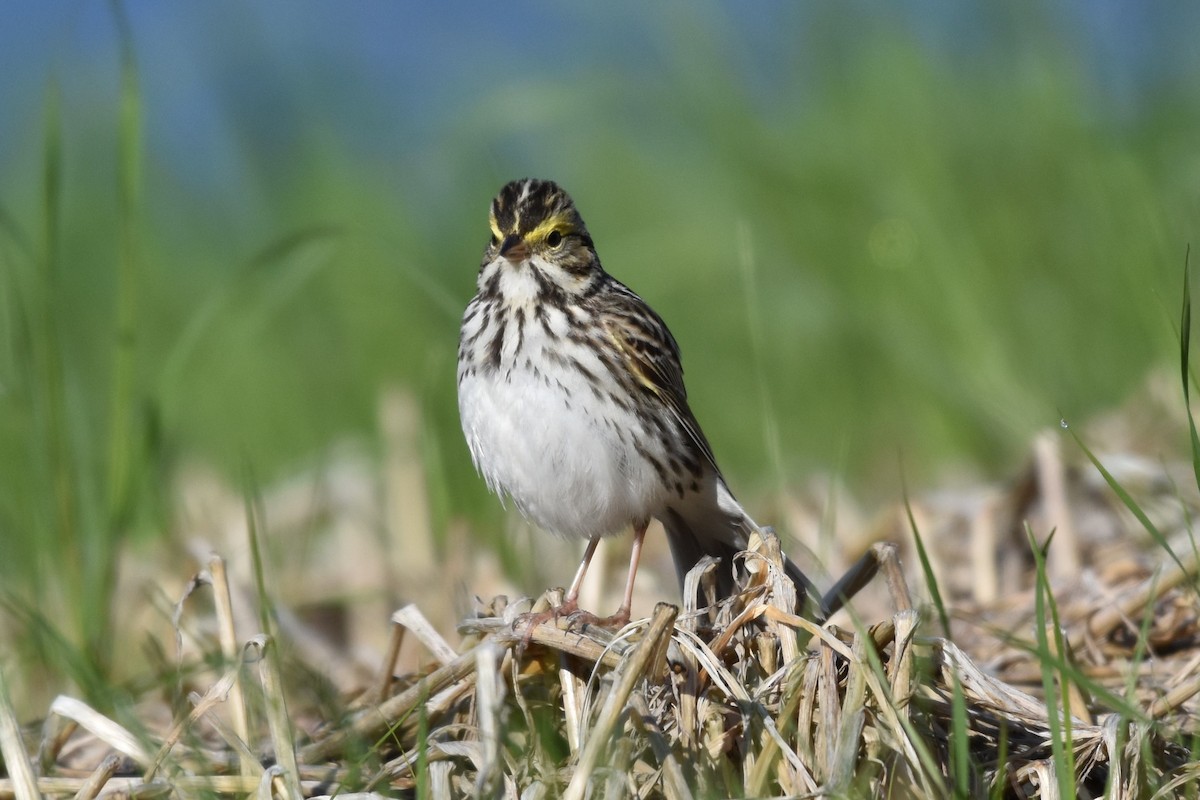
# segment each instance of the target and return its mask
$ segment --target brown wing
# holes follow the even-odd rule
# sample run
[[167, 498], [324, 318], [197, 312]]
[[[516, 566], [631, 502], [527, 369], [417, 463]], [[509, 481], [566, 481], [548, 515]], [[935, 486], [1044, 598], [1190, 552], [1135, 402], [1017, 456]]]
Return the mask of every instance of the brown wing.
[[609, 295], [605, 302], [601, 320], [610, 341], [620, 354], [632, 378], [651, 391], [680, 426], [716, 473], [721, 474], [708, 443], [688, 405], [678, 345], [663, 320], [632, 290], [613, 278]]

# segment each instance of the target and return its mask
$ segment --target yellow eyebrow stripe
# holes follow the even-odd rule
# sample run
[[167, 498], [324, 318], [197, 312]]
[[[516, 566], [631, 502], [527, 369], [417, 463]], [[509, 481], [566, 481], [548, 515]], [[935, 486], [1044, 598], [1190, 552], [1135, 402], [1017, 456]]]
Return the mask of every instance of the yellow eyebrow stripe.
[[554, 229], [561, 229], [565, 231], [567, 220], [565, 216], [560, 214], [551, 217], [545, 220], [532, 230], [524, 237], [526, 241], [531, 243], [543, 241]]
[[[529, 243], [541, 243], [553, 231], [557, 229], [564, 233], [570, 228], [568, 218], [564, 215], [556, 215], [544, 221], [524, 236], [523, 240]], [[489, 224], [492, 234], [502, 241], [508, 234], [501, 230], [496, 219], [493, 215], [489, 215]], [[519, 227], [519, 219], [516, 226], [512, 232], [516, 232]]]

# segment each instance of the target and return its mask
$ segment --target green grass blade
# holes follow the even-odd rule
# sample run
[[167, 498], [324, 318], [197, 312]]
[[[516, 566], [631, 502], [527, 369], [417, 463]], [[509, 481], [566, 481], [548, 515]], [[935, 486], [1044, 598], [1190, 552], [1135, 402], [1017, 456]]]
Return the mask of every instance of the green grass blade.
[[973, 766], [970, 756], [970, 731], [965, 696], [957, 674], [954, 674], [952, 684], [951, 711], [951, 726], [953, 742], [951, 753], [951, 767], [955, 780], [954, 793], [956, 798], [967, 798], [971, 796], [970, 792]]
[[20, 225], [10, 211], [0, 203], [0, 335], [0, 345], [4, 352], [0, 354], [0, 382], [11, 389], [20, 378], [28, 385], [31, 346], [32, 342], [30, 292], [34, 284], [32, 275], [40, 261], [35, 248]]
[[901, 483], [905, 509], [926, 584], [929, 590], [931, 599], [937, 610], [944, 636], [950, 638], [950, 627], [949, 616], [944, 603], [924, 544], [913, 514], [906, 486]]
[[108, 439], [106, 521], [93, 531], [93, 555], [88, 560], [88, 597], [84, 607], [90, 610], [87, 631], [88, 647], [104, 670], [111, 659], [115, 613], [111, 611], [117, 579], [118, 552], [134, 516], [136, 454], [141, 437], [135, 429], [135, 404], [138, 274], [136, 249], [138, 189], [140, 182], [141, 106], [131, 32], [121, 3], [114, 1], [111, 5], [118, 32], [120, 52], [120, 107], [118, 131], [117, 207], [118, 245], [115, 322], [109, 406]]
[[[1059, 649], [1052, 649], [1047, 633], [1047, 624], [1057, 626], [1058, 619], [1045, 564], [1045, 556], [1053, 538], [1053, 531], [1043, 545], [1039, 545], [1027, 523], [1026, 532], [1036, 564], [1035, 593], [1035, 635], [1046, 705], [1051, 749], [1061, 797], [1076, 797], [1074, 789], [1075, 763], [1072, 743], [1070, 710], [1064, 672], [1056, 669], [1057, 664], [1065, 659], [1057, 627], [1055, 633]], [[1057, 683], [1054, 675], [1057, 670], [1059, 677]]]
[[49, 495], [53, 507], [47, 517], [53, 520], [54, 559], [61, 567], [60, 577], [68, 607], [79, 616], [78, 624], [81, 634], [87, 627], [86, 610], [79, 598], [83, 583], [83, 561], [77, 539], [79, 535], [76, 480], [74, 472], [74, 455], [69, 436], [57, 307], [59, 293], [59, 246], [61, 219], [62, 159], [61, 97], [58, 86], [53, 80], [47, 89], [42, 172], [42, 254], [36, 292], [38, 322], [34, 345], [37, 354], [34, 360], [39, 396], [34, 401], [44, 419], [41, 425], [31, 427], [30, 452], [48, 452], [51, 487]]
[[[1165, 551], [1182, 571], [1186, 573], [1187, 569], [1170, 546], [1166, 538], [1129, 494], [1103, 465], [1095, 455], [1084, 443], [1074, 430], [1064, 423], [1063, 427], [1066, 429], [1089, 460], [1100, 473], [1107, 484], [1150, 535], [1157, 545]], [[1197, 591], [1194, 580], [1190, 585], [1193, 591]]]
[[1190, 245], [1185, 256], [1182, 309], [1179, 333], [1180, 365], [1181, 382], [1189, 428], [1193, 473], [1198, 488], [1200, 488], [1200, 438], [1190, 404], [1190, 387], [1191, 383], [1190, 368], [1191, 313], [1192, 309], [1190, 287]]
[[780, 442], [778, 416], [772, 403], [766, 352], [762, 315], [758, 298], [758, 283], [753, 245], [748, 222], [740, 220], [737, 226], [739, 261], [745, 304], [751, 360], [758, 394], [764, 444], [779, 496], [785, 496], [787, 487], [787, 479]]
[[[1133, 652], [1126, 668], [1128, 673], [1125, 683], [1125, 700], [1132, 707], [1137, 701], [1137, 688], [1138, 676], [1149, 649], [1149, 637], [1155, 614], [1155, 603], [1147, 603], [1143, 614]], [[1118, 710], [1122, 720], [1116, 726], [1114, 753], [1124, 753], [1129, 727], [1128, 722], [1135, 720], [1145, 721], [1144, 715], [1140, 713], [1130, 715], [1123, 710]], [[1111, 770], [1105, 790], [1105, 797], [1116, 797], [1121, 788], [1113, 784], [1116, 772]], [[1153, 598], [1158, 596], [1157, 586], [1153, 585], [1150, 594]], [[1156, 573], [1152, 580], [1156, 585], [1160, 575]]]
[[14, 622], [14, 627], [22, 632], [21, 643], [36, 653], [36, 662], [49, 668], [48, 672], [58, 675], [66, 675], [93, 704], [106, 709], [112, 708], [114, 704], [114, 688], [108, 678], [99, 671], [93, 659], [75, 643], [72, 633], [65, 631], [37, 607], [6, 592], [0, 595], [0, 606]]
[[262, 632], [274, 638], [276, 633], [273, 623], [274, 614], [273, 607], [267, 588], [266, 571], [262, 550], [262, 513], [260, 508], [258, 487], [252, 468], [247, 464], [244, 469], [243, 492], [244, 512], [246, 517], [248, 541], [258, 602], [259, 625]]
[[1004, 797], [1008, 782], [1006, 769], [1008, 762], [1008, 725], [1002, 720], [999, 729], [999, 739], [997, 749], [997, 770], [995, 779], [989, 790], [989, 799], [994, 800], [1000, 800]]
[[417, 754], [417, 759], [414, 770], [416, 781], [416, 797], [420, 800], [427, 800], [432, 796], [431, 791], [429, 771], [429, 726], [425, 703], [421, 703], [417, 709], [418, 717], [418, 727], [416, 740]]
[[1041, 655], [1037, 647], [1005, 630], [989, 626], [988, 632], [1008, 647], [1038, 659], [1040, 663], [1049, 663], [1054, 669], [1067, 675], [1072, 682], [1084, 689], [1097, 705], [1104, 708], [1140, 722], [1148, 722], [1146, 715], [1135, 705], [1127, 700], [1119, 693], [1108, 688], [1088, 676], [1070, 661], [1050, 655], [1050, 662], [1041, 661]]
[[[916, 753], [919, 764], [920, 770], [917, 781], [927, 790], [925, 796], [936, 797], [946, 796], [951, 790], [943, 783], [944, 773], [928, 744], [911, 719], [906, 714], [898, 713], [896, 718]], [[879, 653], [874, 647], [865, 647], [864, 652], [869, 667], [878, 681], [878, 685], [884, 694], [879, 700], [895, 708], [895, 699], [891, 696], [887, 674]], [[859, 636], [870, 636], [869, 632], [862, 619], [855, 614], [853, 608], [847, 606], [846, 611], [850, 614], [854, 628]]]
[[137, 246], [141, 148], [141, 99], [131, 30], [121, 2], [112, 2], [112, 8], [119, 35], [120, 55], [120, 104], [118, 142], [117, 196], [118, 254], [116, 324], [109, 417], [108, 510], [111, 537], [119, 538], [132, 517], [133, 497], [133, 465], [137, 436], [134, 430], [138, 292], [139, 284]]
[[36, 252], [36, 247], [11, 211], [0, 203], [0, 233], [17, 249], [20, 256], [29, 263], [36, 263], [38, 260]]

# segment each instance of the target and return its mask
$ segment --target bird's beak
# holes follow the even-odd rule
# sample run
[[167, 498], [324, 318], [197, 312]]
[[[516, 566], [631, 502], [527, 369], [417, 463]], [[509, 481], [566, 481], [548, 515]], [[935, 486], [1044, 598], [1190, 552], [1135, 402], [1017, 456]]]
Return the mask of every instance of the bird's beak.
[[503, 241], [500, 247], [499, 254], [511, 263], [516, 264], [523, 262], [528, 257], [528, 247], [525, 241], [517, 234], [510, 234]]

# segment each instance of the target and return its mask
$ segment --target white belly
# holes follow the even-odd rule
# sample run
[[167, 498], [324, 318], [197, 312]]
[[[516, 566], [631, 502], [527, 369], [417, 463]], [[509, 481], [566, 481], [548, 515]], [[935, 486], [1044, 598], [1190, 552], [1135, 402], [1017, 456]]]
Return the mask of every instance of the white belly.
[[[498, 370], [479, 369], [462, 377], [459, 387], [459, 409], [464, 432], [476, 465], [492, 490], [510, 496], [524, 515], [540, 527], [563, 536], [586, 537], [616, 533], [663, 510], [668, 498], [667, 490], [653, 465], [636, 452], [635, 442], [657, 456], [659, 451], [638, 420], [603, 398], [598, 398], [583, 375], [568, 369], [550, 370], [555, 373], [547, 382], [545, 363], [539, 376], [524, 366], [524, 356], [507, 358]], [[539, 364], [538, 342], [527, 339], [522, 350]], [[596, 361], [593, 368], [601, 373], [605, 368]]]

